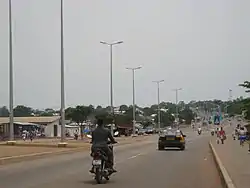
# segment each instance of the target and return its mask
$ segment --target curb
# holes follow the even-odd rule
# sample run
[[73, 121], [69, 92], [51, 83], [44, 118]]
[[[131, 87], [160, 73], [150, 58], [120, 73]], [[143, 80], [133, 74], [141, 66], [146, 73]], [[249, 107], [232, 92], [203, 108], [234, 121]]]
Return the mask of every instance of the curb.
[[236, 188], [236, 187], [233, 182], [227, 171], [225, 167], [221, 161], [217, 153], [214, 148], [213, 144], [212, 144], [210, 140], [209, 144], [210, 150], [211, 148], [212, 154], [214, 159], [218, 170], [221, 176], [221, 179], [225, 187], [226, 188]]

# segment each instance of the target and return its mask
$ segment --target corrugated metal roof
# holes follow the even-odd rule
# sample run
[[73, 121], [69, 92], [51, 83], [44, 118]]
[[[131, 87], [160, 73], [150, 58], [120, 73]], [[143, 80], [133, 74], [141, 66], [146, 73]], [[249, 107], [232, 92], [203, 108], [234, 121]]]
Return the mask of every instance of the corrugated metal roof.
[[[51, 123], [58, 120], [59, 118], [60, 120], [60, 116], [45, 116], [43, 117], [14, 117], [14, 122], [27, 123]], [[0, 117], [0, 124], [10, 123], [9, 122], [9, 117]]]

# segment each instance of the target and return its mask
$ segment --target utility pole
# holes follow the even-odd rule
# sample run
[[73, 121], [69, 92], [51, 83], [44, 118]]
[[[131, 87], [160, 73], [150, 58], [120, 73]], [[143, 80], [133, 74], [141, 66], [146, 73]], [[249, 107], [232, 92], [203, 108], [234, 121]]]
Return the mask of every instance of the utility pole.
[[174, 89], [174, 90], [176, 94], [176, 119], [175, 117], [177, 125], [178, 127], [179, 124], [179, 119], [178, 114], [179, 116], [178, 111], [178, 91], [182, 90], [182, 88], [176, 88], [178, 89]]
[[133, 92], [133, 96], [132, 94], [133, 98], [133, 136], [135, 136], [135, 131], [136, 133], [135, 129], [136, 119], [136, 113], [135, 98], [135, 70], [141, 69], [143, 67], [137, 67], [133, 68], [125, 68], [132, 71], [132, 78]]
[[113, 43], [109, 43], [102, 41], [99, 42], [102, 44], [104, 44], [109, 46], [110, 50], [110, 97], [111, 113], [113, 121], [111, 127], [111, 133], [113, 137], [114, 134], [114, 130], [113, 132], [114, 126], [113, 128], [114, 120], [114, 112], [113, 97], [113, 46], [116, 45], [121, 44], [124, 42], [122, 41], [115, 42]]
[[13, 47], [12, 36], [12, 0], [9, 0], [9, 112], [10, 110], [9, 117], [9, 141], [6, 143], [10, 144], [14, 144], [15, 143], [14, 138], [14, 112], [13, 108], [14, 94], [13, 89], [14, 91], [13, 76], [13, 55], [12, 51]]
[[161, 119], [160, 110], [160, 83], [164, 82], [164, 80], [157, 80], [159, 81], [154, 81], [152, 82], [157, 83], [157, 97], [158, 101], [157, 99], [158, 105], [158, 131], [160, 131], [160, 126], [161, 122], [160, 117]]

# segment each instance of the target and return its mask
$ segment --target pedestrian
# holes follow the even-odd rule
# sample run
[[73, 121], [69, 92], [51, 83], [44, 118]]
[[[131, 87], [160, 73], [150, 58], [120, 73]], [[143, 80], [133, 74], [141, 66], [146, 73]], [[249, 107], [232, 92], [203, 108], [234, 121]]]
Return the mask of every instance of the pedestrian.
[[24, 130], [22, 133], [22, 137], [23, 141], [25, 141], [27, 136], [27, 134]]
[[239, 133], [240, 145], [243, 146], [245, 141], [246, 141], [247, 136], [246, 135], [246, 129], [245, 131], [244, 127], [240, 127]]
[[248, 143], [249, 149], [248, 147], [248, 152], [250, 155], [250, 132], [248, 130], [246, 133], [246, 139]]
[[34, 138], [34, 134], [32, 130], [29, 132], [29, 137], [31, 142], [32, 142]]
[[215, 132], [217, 137], [216, 141], [218, 145], [220, 141], [220, 136], [219, 131], [220, 131], [218, 127], [216, 128], [216, 132]]
[[220, 140], [222, 145], [223, 143], [224, 145], [224, 141], [226, 140], [226, 135], [224, 129], [223, 131], [223, 127], [220, 127], [220, 129], [217, 134], [217, 141], [218, 145]]

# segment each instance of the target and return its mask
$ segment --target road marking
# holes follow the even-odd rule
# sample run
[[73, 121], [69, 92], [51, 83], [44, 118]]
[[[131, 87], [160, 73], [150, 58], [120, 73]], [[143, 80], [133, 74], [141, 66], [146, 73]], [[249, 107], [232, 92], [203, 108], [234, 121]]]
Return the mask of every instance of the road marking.
[[139, 156], [147, 154], [145, 153], [140, 153], [138, 154], [137, 154], [133, 156], [126, 158], [126, 159], [115, 162], [115, 164], [118, 164], [123, 163], [131, 159], [134, 159]]
[[133, 156], [132, 156], [126, 159], [129, 159], [127, 160], [135, 158], [143, 154], [141, 153], [138, 154]]

